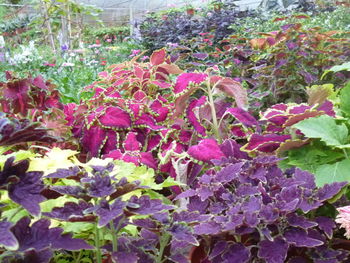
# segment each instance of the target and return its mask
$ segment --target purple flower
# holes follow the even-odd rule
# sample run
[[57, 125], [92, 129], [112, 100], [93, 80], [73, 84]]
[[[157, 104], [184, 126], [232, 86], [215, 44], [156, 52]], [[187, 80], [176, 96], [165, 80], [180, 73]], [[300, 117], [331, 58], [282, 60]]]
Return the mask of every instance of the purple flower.
[[66, 44], [65, 44], [61, 46], [61, 50], [63, 51], [67, 51], [69, 48], [70, 47]]
[[128, 57], [133, 57], [139, 54], [141, 51], [142, 50], [138, 49], [136, 50], [132, 50], [132, 52], [130, 56]]

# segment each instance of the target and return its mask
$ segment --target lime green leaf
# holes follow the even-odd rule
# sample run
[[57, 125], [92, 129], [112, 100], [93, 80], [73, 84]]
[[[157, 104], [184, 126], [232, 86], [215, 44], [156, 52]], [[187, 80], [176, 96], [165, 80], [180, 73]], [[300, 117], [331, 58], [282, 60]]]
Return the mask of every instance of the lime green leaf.
[[78, 203], [79, 200], [73, 197], [61, 196], [55, 199], [50, 199], [40, 203], [41, 211], [44, 212], [51, 212], [51, 210], [55, 207], [63, 207], [66, 202], [73, 202]]
[[340, 125], [336, 123], [335, 119], [327, 115], [320, 115], [322, 116], [307, 119], [297, 123], [293, 126], [301, 131], [306, 137], [311, 138], [319, 138], [329, 146], [340, 146], [346, 144], [348, 135], [348, 130], [345, 124], [340, 124]]
[[350, 82], [348, 82], [346, 86], [340, 91], [340, 108], [346, 115], [350, 116]]
[[321, 186], [335, 182], [341, 182], [346, 181], [350, 182], [350, 162], [349, 158], [344, 160], [333, 164], [328, 164], [322, 165], [317, 169], [315, 174], [316, 182], [317, 186], [321, 187]]
[[5, 155], [1, 155], [0, 158], [0, 168], [2, 169], [4, 164], [7, 159], [11, 157], [15, 157], [15, 161], [21, 161], [26, 159], [33, 158], [41, 155], [34, 153], [30, 151], [19, 150], [19, 151], [14, 152], [10, 154]]
[[52, 148], [44, 157], [40, 158], [32, 158], [30, 164], [29, 171], [44, 171], [44, 175], [47, 175], [54, 172], [59, 168], [64, 169], [64, 168], [68, 168], [76, 165], [75, 162], [76, 159], [75, 155], [79, 153], [78, 152], [70, 150], [64, 149], [66, 150], [63, 150], [59, 148]]

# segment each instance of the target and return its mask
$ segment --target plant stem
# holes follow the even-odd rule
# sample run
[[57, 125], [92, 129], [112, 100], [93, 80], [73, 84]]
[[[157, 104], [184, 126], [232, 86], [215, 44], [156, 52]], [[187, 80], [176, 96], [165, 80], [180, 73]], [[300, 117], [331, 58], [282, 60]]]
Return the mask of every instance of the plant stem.
[[343, 152], [347, 160], [348, 158], [349, 160], [349, 157], [347, 153], [346, 149], [343, 149]]
[[96, 257], [97, 263], [102, 263], [102, 257], [100, 247], [100, 234], [99, 230], [100, 231], [96, 223], [95, 228], [95, 241]]
[[163, 262], [162, 257], [163, 259], [164, 250], [167, 245], [169, 241], [171, 236], [170, 235], [169, 233], [165, 232], [163, 236], [161, 237], [160, 242], [160, 246], [158, 255], [156, 259], [156, 263], [161, 263]]
[[117, 232], [114, 226], [113, 221], [110, 221], [110, 228], [112, 236], [112, 242], [113, 252], [116, 252], [117, 250]]
[[215, 136], [219, 143], [220, 145], [222, 142], [221, 137], [219, 131], [219, 126], [217, 120], [217, 116], [214, 101], [211, 86], [210, 88], [210, 84], [208, 81], [207, 86], [207, 92], [209, 100], [209, 104], [211, 109], [212, 120], [213, 126], [212, 126]]

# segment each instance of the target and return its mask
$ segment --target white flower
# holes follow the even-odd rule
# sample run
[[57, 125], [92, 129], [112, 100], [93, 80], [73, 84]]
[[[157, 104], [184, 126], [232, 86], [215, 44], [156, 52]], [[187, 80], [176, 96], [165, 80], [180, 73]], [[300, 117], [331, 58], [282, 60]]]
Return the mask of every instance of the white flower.
[[61, 65], [63, 67], [68, 67], [76, 65], [74, 63], [66, 62]]

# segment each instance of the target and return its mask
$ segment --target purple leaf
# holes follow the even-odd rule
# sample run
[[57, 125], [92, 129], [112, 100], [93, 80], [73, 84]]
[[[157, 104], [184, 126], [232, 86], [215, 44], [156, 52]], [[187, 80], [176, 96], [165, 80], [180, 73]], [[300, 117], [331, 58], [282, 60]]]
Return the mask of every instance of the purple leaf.
[[132, 196], [127, 205], [128, 210], [129, 210], [134, 213], [143, 215], [154, 214], [160, 212], [164, 210], [169, 210], [174, 209], [174, 207], [169, 205], [164, 205], [161, 200], [157, 199], [152, 199], [151, 200], [149, 196], [142, 196], [138, 199], [136, 196]]
[[318, 227], [325, 232], [326, 236], [330, 239], [332, 239], [333, 234], [333, 230], [336, 226], [336, 225], [333, 219], [328, 217], [322, 216], [320, 216], [316, 218], [316, 222], [318, 223]]
[[16, 238], [10, 230], [10, 228], [14, 225], [10, 222], [4, 221], [0, 221], [0, 244], [12, 250], [17, 250], [19, 245], [17, 240]]
[[89, 249], [93, 249], [93, 247], [89, 245], [84, 241], [80, 239], [72, 239], [70, 235], [66, 234], [62, 235], [63, 229], [59, 228], [49, 228], [50, 221], [45, 219], [41, 219], [35, 222], [30, 226], [30, 217], [24, 217], [16, 223], [12, 230], [19, 243], [19, 251], [25, 251], [31, 249], [40, 250], [48, 248], [59, 249], [74, 250]]
[[106, 201], [101, 201], [98, 205], [96, 211], [95, 209], [95, 214], [99, 217], [98, 226], [98, 227], [102, 227], [105, 226], [111, 221], [124, 213], [124, 208], [126, 207], [126, 203], [119, 199], [116, 199], [111, 205]]
[[83, 211], [93, 206], [89, 203], [84, 202], [86, 201], [80, 200], [78, 204], [73, 202], [66, 202], [63, 207], [57, 207], [53, 208], [51, 212], [46, 212], [42, 215], [46, 216], [60, 220], [68, 221], [73, 218], [76, 219], [82, 219], [85, 217]]
[[317, 195], [320, 201], [325, 201], [331, 198], [337, 194], [338, 194], [341, 189], [348, 184], [346, 183], [348, 182], [333, 182], [335, 183], [325, 185], [321, 188], [318, 190]]
[[276, 238], [272, 241], [264, 240], [259, 243], [259, 249], [258, 256], [266, 260], [266, 262], [273, 263], [281, 263], [285, 262], [286, 256], [287, 256], [288, 248], [289, 247], [285, 240], [284, 241], [281, 237], [277, 237], [279, 238]]
[[243, 162], [239, 162], [241, 163], [231, 164], [225, 167], [219, 171], [216, 177], [216, 180], [221, 183], [226, 183], [230, 182], [237, 177], [244, 163]]
[[51, 258], [52, 258], [53, 254], [52, 250], [48, 249], [46, 249], [38, 251], [34, 250], [25, 251], [23, 261], [19, 261], [21, 262], [26, 263], [34, 263], [32, 262], [39, 263], [49, 263]]
[[182, 224], [174, 224], [173, 226], [166, 230], [170, 233], [171, 233], [172, 238], [176, 239], [178, 241], [183, 241], [189, 244], [191, 244], [198, 247], [199, 243], [192, 233], [191, 228]]
[[188, 149], [188, 154], [193, 158], [200, 161], [206, 162], [210, 162], [210, 160], [216, 159], [220, 159], [225, 156], [224, 155], [220, 149], [219, 145], [217, 144], [216, 140], [212, 139], [203, 139], [198, 145], [192, 146]]
[[115, 252], [112, 254], [112, 258], [114, 262], [119, 263], [138, 263], [139, 258], [137, 254], [136, 253], [128, 252]]
[[208, 56], [208, 54], [206, 53], [193, 53], [192, 55], [193, 57], [201, 60], [205, 60]]
[[213, 235], [217, 234], [221, 232], [221, 229], [220, 224], [216, 223], [217, 222], [209, 221], [211, 222], [201, 223], [198, 225], [194, 226], [194, 233], [197, 235]]
[[305, 229], [311, 228], [318, 225], [316, 224], [318, 223], [309, 220], [302, 216], [299, 216], [295, 214], [291, 214], [287, 216], [287, 220], [290, 225], [295, 227], [299, 227]]
[[224, 262], [222, 263], [231, 263], [233, 258], [235, 261], [235, 263], [245, 263], [249, 262], [250, 257], [250, 253], [249, 249], [244, 246], [243, 244], [237, 243], [229, 246], [226, 251], [223, 255], [222, 257], [224, 260]]
[[209, 256], [209, 259], [212, 259], [220, 255], [222, 255], [226, 248], [227, 248], [228, 244], [226, 241], [219, 241], [217, 242], [216, 242]]
[[323, 245], [323, 242], [317, 239], [311, 238], [309, 237], [307, 232], [303, 229], [297, 228], [291, 228], [284, 233], [284, 237], [288, 243], [296, 246], [297, 247], [315, 247]]

